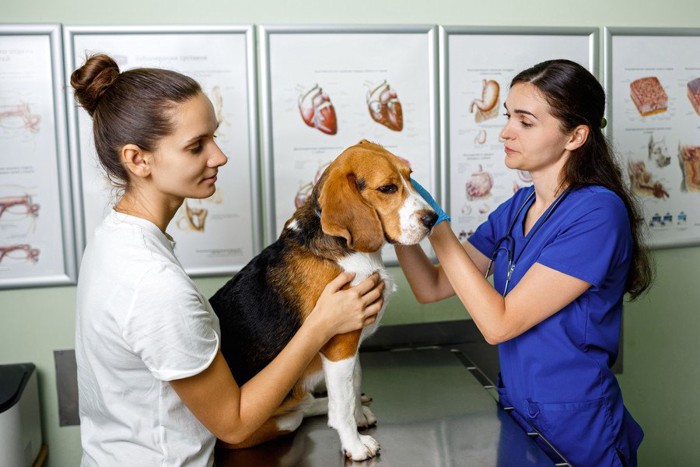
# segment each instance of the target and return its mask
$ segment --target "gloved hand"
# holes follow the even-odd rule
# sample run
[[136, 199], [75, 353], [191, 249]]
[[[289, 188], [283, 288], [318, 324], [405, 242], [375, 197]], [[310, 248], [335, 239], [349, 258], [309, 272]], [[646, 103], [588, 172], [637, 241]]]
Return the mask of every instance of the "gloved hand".
[[447, 220], [449, 223], [451, 220], [450, 216], [446, 213], [427, 190], [422, 186], [418, 182], [411, 178], [410, 180], [414, 188], [438, 215], [437, 220], [434, 225], [438, 225], [441, 221]]

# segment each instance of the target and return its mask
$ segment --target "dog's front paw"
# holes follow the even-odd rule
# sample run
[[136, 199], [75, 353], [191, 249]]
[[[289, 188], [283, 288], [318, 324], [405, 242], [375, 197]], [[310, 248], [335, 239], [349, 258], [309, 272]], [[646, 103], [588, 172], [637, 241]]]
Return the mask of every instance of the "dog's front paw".
[[377, 424], [377, 419], [369, 407], [361, 404], [359, 413], [356, 413], [356, 423], [358, 428], [362, 429], [374, 426]]
[[380, 457], [379, 455], [369, 458], [363, 461], [355, 461], [349, 458], [345, 457], [344, 467], [376, 467], [381, 461]]
[[379, 444], [375, 439], [368, 435], [363, 435], [359, 434], [358, 437], [351, 447], [343, 447], [346, 457], [356, 461], [362, 461], [372, 457], [376, 456], [380, 448]]

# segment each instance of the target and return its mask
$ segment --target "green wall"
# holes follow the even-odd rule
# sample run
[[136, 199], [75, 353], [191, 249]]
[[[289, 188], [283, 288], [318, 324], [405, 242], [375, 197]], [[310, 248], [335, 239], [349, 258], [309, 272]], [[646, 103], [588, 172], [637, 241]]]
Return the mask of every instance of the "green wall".
[[[235, 24], [411, 24], [598, 27], [609, 26], [668, 27], [698, 27], [698, 0], [668, 0], [663, 2], [644, 0], [590, 0], [584, 3], [561, 0], [504, 0], [487, 3], [464, 0], [440, 0], [431, 2], [412, 0], [316, 0], [282, 1], [200, 0], [196, 2], [179, 0], [122, 0], [118, 3], [79, 0], [3, 0], [0, 4], [0, 23], [61, 23], [66, 25]], [[624, 371], [620, 379], [628, 407], [646, 430], [646, 438], [640, 450], [640, 466], [677, 466], [700, 465], [700, 402], [694, 397], [700, 382], [696, 333], [700, 328], [700, 313], [696, 312], [700, 294], [693, 274], [700, 259], [700, 247], [655, 251], [658, 279], [650, 293], [634, 303], [626, 304], [624, 320]], [[74, 286], [0, 291], [0, 363], [34, 362], [39, 371], [44, 437], [49, 446], [48, 467], [76, 466], [80, 459], [79, 431], [77, 427], [59, 427], [57, 396], [53, 351], [73, 348], [75, 293]], [[466, 314], [456, 299], [424, 307], [414, 302], [400, 270], [392, 269], [399, 287], [385, 318], [384, 324], [463, 318]], [[207, 295], [213, 293], [227, 278], [210, 278], [196, 281]]]

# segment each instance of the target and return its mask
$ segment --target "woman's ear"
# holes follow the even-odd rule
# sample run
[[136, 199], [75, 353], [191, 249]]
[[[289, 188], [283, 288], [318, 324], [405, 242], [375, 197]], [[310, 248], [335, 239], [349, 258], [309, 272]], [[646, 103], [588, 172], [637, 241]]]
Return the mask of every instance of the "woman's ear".
[[590, 128], [586, 125], [578, 125], [573, 131], [570, 135], [570, 138], [565, 147], [568, 151], [573, 151], [579, 148], [586, 142], [590, 132]]
[[134, 144], [128, 144], [123, 147], [122, 148], [120, 153], [121, 159], [128, 172], [137, 177], [145, 178], [149, 175], [151, 170], [149, 154], [144, 151], [138, 146]]

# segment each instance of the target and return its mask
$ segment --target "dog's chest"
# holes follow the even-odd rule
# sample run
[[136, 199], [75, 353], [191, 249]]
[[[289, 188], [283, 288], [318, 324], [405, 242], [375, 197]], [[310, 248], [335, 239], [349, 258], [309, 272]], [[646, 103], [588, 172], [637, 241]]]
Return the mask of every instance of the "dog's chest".
[[355, 277], [351, 284], [353, 286], [362, 281], [377, 271], [385, 284], [385, 288], [383, 292], [384, 303], [375, 323], [364, 328], [361, 339], [363, 339], [373, 334], [378, 327], [392, 293], [396, 290], [396, 286], [392, 278], [387, 272], [381, 257], [381, 252], [369, 253], [364, 253], [356, 252], [338, 261], [338, 263], [345, 271], [355, 273]]

